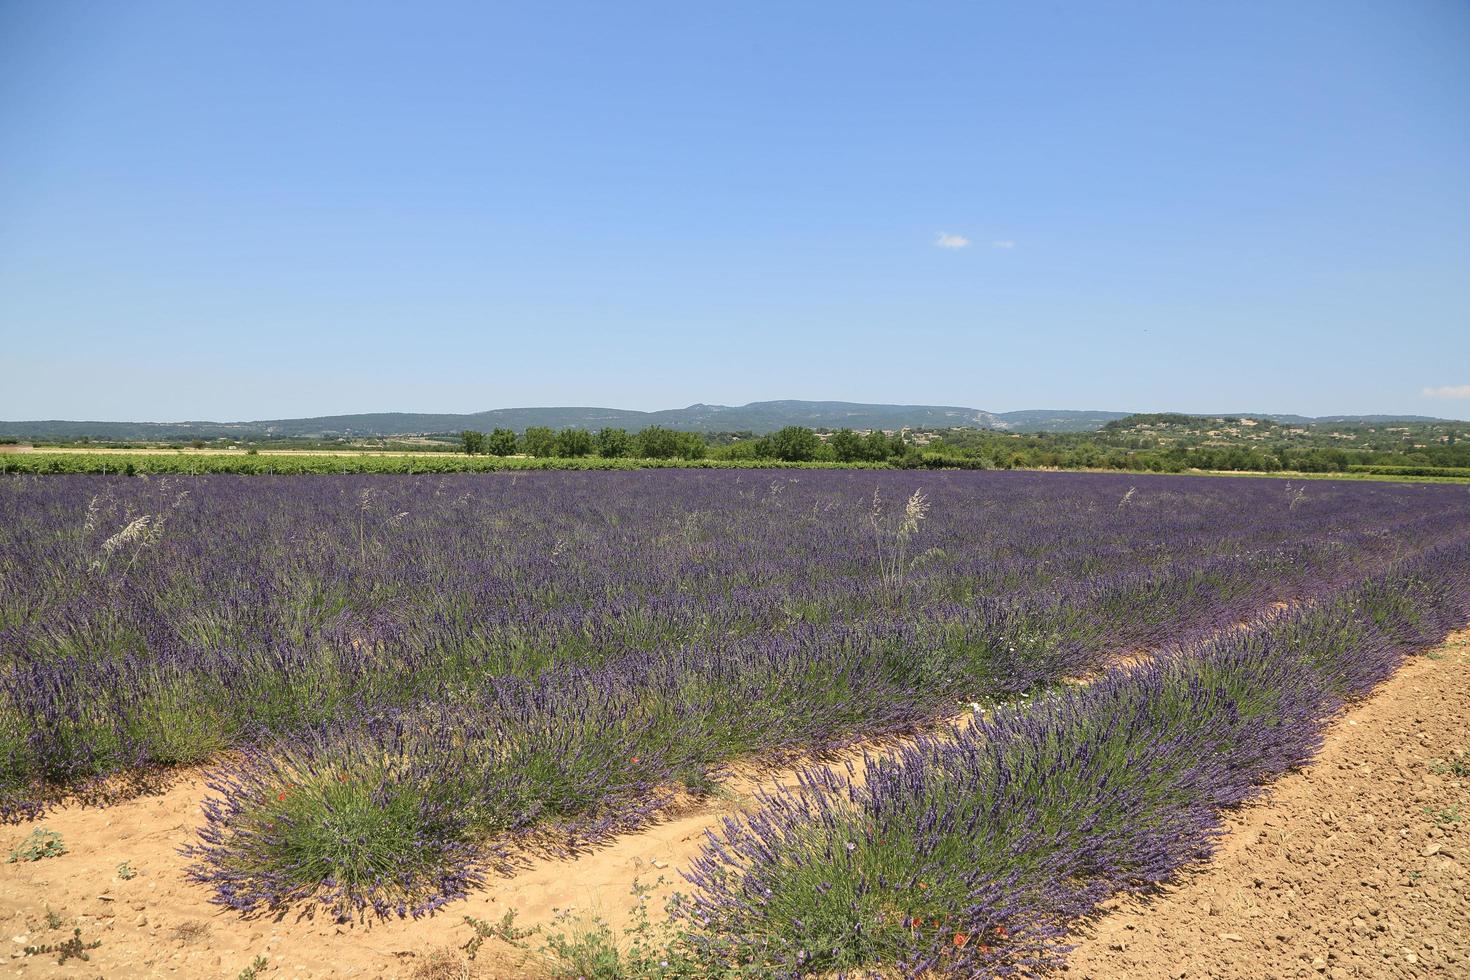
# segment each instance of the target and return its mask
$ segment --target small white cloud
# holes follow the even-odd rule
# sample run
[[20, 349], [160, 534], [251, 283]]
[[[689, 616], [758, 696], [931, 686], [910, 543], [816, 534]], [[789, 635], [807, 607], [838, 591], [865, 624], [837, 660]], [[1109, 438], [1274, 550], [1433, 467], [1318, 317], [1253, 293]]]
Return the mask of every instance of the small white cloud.
[[1427, 398], [1470, 399], [1470, 384], [1448, 386], [1428, 387], [1421, 389], [1421, 396]]
[[934, 242], [934, 246], [946, 249], [961, 249], [967, 247], [971, 244], [968, 238], [961, 235], [944, 232], [940, 232], [937, 236]]
[[996, 240], [991, 243], [992, 248], [1007, 250], [1013, 249], [1016, 245], [1016, 242], [1012, 240]]

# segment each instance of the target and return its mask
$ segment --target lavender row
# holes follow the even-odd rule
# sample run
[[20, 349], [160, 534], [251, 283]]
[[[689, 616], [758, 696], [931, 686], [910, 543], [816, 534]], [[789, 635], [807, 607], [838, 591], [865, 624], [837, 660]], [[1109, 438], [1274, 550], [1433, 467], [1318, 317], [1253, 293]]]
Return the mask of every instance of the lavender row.
[[1228, 633], [1082, 690], [1055, 695], [1021, 710], [999, 710], [972, 728], [923, 739], [895, 756], [869, 759], [861, 772], [811, 769], [797, 790], [771, 795], [754, 815], [727, 821], [686, 875], [697, 890], [683, 905], [685, 957], [760, 976], [877, 975], [985, 977], [1035, 974], [1063, 965], [1069, 929], [1115, 892], [1149, 889], [1210, 854], [1221, 829], [1222, 811], [1255, 795], [1264, 783], [1310, 758], [1321, 744], [1323, 725], [1347, 699], [1361, 696], [1390, 674], [1405, 654], [1435, 642], [1470, 618], [1470, 546], [1461, 541], [1431, 550], [1346, 593], [1285, 614], [1253, 630]]

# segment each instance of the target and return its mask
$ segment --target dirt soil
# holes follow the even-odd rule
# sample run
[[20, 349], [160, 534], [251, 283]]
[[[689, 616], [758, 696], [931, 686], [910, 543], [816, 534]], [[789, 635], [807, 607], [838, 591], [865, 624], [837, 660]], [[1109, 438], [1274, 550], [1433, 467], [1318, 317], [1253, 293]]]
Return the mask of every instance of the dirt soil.
[[[1470, 779], [1454, 775], [1455, 752], [1470, 750], [1470, 632], [1458, 634], [1432, 655], [1417, 657], [1331, 728], [1323, 754], [1308, 769], [1280, 780], [1262, 801], [1235, 814], [1216, 860], [1157, 897], [1119, 902], [1077, 949], [1068, 975], [1092, 978], [1470, 976], [1470, 829]], [[705, 830], [750, 802], [756, 776], [733, 779], [722, 796], [573, 861], [544, 859], [426, 921], [347, 926], [299, 917], [246, 919], [208, 904], [206, 890], [185, 881], [179, 847], [193, 841], [206, 788], [197, 776], [183, 779], [167, 792], [102, 809], [66, 808], [38, 825], [61, 833], [69, 852], [38, 862], [0, 865], [0, 972], [23, 977], [236, 977], [259, 955], [267, 958], [261, 977], [508, 978], [534, 976], [533, 966], [486, 945], [471, 971], [458, 950], [472, 935], [462, 916], [493, 919], [514, 908], [520, 925], [549, 925], [561, 909], [627, 923], [633, 882], [668, 880], [654, 892], [653, 909], [678, 885], [678, 870], [697, 852]], [[25, 947], [63, 942], [77, 928], [84, 942], [101, 941], [86, 961], [23, 953]], [[8, 853], [32, 828], [0, 828], [0, 852]], [[126, 880], [117, 873], [123, 861], [137, 873]]]

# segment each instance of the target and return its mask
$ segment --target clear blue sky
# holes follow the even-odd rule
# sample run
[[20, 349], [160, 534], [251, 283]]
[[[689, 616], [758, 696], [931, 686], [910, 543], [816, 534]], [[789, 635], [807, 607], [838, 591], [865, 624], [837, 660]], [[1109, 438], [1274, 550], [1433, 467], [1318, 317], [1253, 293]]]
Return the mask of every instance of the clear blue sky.
[[1470, 415], [1470, 4], [1457, 0], [1092, 3], [396, 3], [0, 0], [0, 418], [239, 419], [380, 410], [465, 411], [520, 405], [581, 404], [647, 409], [787, 397], [1019, 407]]

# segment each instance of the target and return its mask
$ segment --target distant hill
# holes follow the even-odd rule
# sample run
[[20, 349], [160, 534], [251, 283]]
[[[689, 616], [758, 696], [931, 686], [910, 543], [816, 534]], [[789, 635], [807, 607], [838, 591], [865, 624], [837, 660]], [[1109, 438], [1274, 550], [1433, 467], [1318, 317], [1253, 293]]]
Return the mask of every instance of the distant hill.
[[[536, 407], [500, 409], [468, 414], [381, 413], [233, 422], [118, 422], [49, 420], [0, 422], [0, 437], [57, 440], [88, 438], [101, 441], [174, 441], [200, 439], [321, 438], [395, 436], [453, 433], [466, 429], [485, 431], [499, 427], [520, 431], [533, 426], [597, 429], [607, 426], [636, 430], [653, 424], [686, 431], [766, 433], [792, 424], [822, 429], [974, 428], [1021, 432], [1090, 432], [1131, 416], [1125, 412], [1058, 410], [1029, 410], [999, 413], [958, 406], [899, 405], [822, 401], [778, 400], [735, 406], [696, 404], [684, 408], [649, 412], [593, 407]], [[1266, 418], [1293, 425], [1363, 425], [1442, 421], [1422, 416], [1336, 416], [1314, 419], [1300, 416], [1234, 412], [1227, 416], [1196, 416], [1201, 418], [1240, 417]]]

